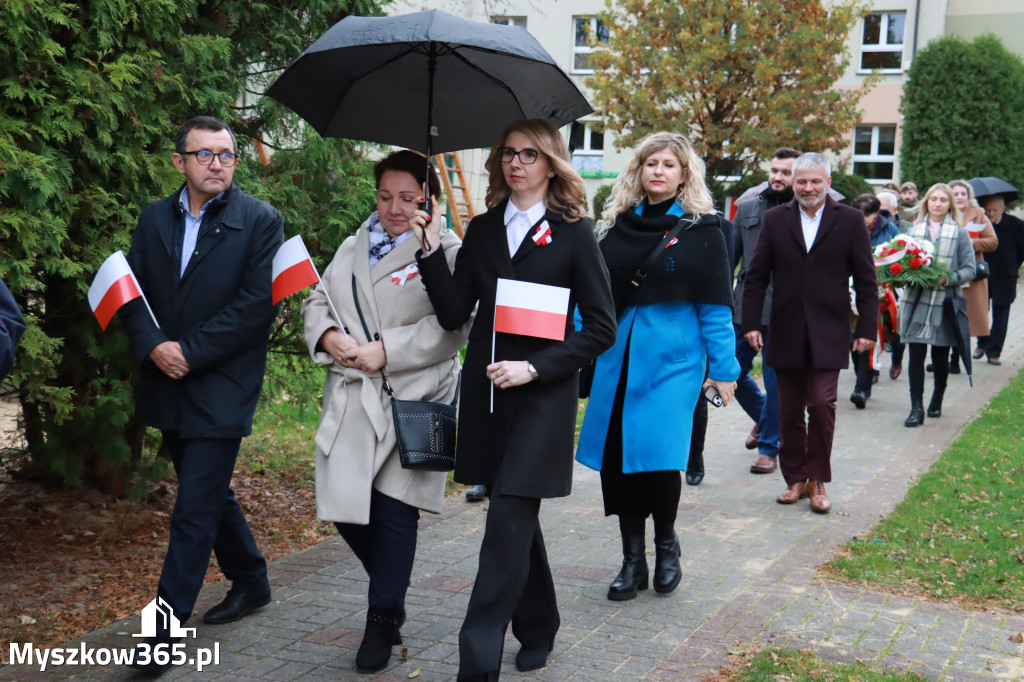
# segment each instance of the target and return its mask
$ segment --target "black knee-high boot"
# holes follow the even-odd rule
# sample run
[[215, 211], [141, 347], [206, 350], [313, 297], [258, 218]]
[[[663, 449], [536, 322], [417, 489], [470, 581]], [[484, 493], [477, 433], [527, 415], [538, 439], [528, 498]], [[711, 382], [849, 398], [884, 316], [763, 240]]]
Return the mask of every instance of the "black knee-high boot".
[[672, 592], [678, 585], [681, 579], [680, 556], [681, 552], [678, 538], [674, 529], [674, 524], [661, 524], [655, 523], [655, 544], [656, 552], [654, 576], [654, 589], [661, 594]]
[[622, 601], [636, 598], [638, 590], [647, 590], [649, 581], [649, 575], [645, 552], [645, 527], [646, 517], [638, 514], [620, 514], [619, 521], [624, 557], [621, 570], [609, 587], [608, 599], [614, 601]]

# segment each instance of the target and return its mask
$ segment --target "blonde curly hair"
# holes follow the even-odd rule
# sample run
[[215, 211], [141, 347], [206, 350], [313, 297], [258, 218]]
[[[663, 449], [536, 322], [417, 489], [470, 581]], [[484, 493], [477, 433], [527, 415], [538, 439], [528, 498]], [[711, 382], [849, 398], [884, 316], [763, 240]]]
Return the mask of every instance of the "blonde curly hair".
[[618, 215], [637, 206], [646, 196], [642, 181], [643, 168], [648, 158], [657, 152], [668, 149], [675, 154], [684, 172], [682, 181], [675, 198], [695, 221], [704, 215], [715, 212], [711, 194], [705, 182], [706, 167], [702, 159], [697, 156], [692, 145], [684, 135], [670, 132], [657, 132], [644, 137], [634, 148], [634, 155], [618, 178], [605, 205], [598, 230], [598, 239], [602, 238], [614, 223]]
[[488, 187], [485, 196], [485, 203], [488, 208], [493, 208], [509, 198], [511, 193], [504, 176], [501, 160], [501, 151], [511, 133], [520, 132], [527, 136], [536, 147], [546, 158], [554, 175], [549, 182], [544, 200], [546, 208], [561, 214], [566, 222], [576, 222], [585, 215], [585, 184], [572, 165], [567, 146], [557, 129], [543, 119], [530, 119], [515, 122], [506, 128], [493, 146], [484, 166], [489, 173]]

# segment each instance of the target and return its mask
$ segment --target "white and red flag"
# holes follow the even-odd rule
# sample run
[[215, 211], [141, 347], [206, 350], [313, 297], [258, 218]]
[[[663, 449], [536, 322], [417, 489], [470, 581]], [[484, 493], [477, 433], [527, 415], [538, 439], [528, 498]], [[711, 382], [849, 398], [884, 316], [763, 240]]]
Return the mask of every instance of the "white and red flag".
[[320, 280], [310, 256], [300, 235], [296, 235], [282, 244], [273, 260], [272, 271], [272, 301], [275, 305], [282, 299], [307, 287], [317, 284]]
[[497, 283], [494, 330], [498, 332], [516, 334], [564, 341], [570, 290], [566, 288], [508, 279], [499, 278]]
[[88, 292], [89, 304], [101, 327], [104, 331], [116, 312], [129, 301], [141, 297], [145, 300], [142, 290], [123, 253], [119, 250], [108, 257], [100, 267]]

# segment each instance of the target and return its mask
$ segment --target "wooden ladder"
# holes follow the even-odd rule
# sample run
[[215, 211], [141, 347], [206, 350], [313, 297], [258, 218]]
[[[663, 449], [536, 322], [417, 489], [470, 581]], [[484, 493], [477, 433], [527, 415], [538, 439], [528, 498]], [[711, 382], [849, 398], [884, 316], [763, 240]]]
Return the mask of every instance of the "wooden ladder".
[[448, 201], [450, 218], [457, 234], [462, 238], [465, 234], [465, 228], [475, 214], [458, 152], [451, 152], [432, 156], [432, 161], [438, 169]]

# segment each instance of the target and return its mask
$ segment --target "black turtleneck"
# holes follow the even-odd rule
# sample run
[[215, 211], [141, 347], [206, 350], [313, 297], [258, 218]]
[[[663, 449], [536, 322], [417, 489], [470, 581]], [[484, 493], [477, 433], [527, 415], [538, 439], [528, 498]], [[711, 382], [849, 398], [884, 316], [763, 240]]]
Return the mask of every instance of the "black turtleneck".
[[644, 208], [642, 214], [644, 217], [653, 218], [665, 216], [676, 201], [674, 197], [672, 197], [664, 201], [652, 204], [653, 203], [647, 203]]
[[794, 196], [794, 192], [792, 186], [788, 187], [781, 191], [772, 190], [770, 186], [762, 192], [762, 196], [765, 198], [769, 209], [787, 203], [792, 200]]

